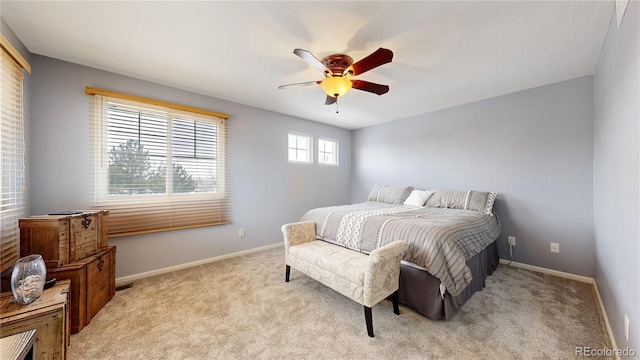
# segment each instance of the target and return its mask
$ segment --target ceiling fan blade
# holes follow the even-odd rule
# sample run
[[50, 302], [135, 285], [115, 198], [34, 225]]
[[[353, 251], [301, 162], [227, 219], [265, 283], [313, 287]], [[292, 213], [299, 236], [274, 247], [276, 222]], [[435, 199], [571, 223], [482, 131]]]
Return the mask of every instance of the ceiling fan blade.
[[393, 53], [391, 50], [380, 48], [373, 53], [357, 62], [352, 65], [353, 71], [353, 75], [355, 76], [363, 73], [381, 65], [391, 62], [393, 57]]
[[325, 105], [331, 105], [335, 103], [336, 103], [337, 99], [338, 98], [334, 97], [327, 95], [325, 103]]
[[310, 85], [320, 84], [323, 81], [311, 81], [307, 82], [297, 83], [291, 84], [281, 85], [277, 88], [282, 89], [293, 87], [309, 86]]
[[294, 49], [294, 54], [295, 54], [304, 60], [317, 69], [326, 74], [327, 73], [331, 74], [331, 71], [319, 60], [310, 52], [306, 50], [302, 49]]
[[373, 93], [380, 95], [387, 93], [389, 90], [389, 85], [383, 85], [369, 82], [361, 80], [352, 80], [352, 88]]

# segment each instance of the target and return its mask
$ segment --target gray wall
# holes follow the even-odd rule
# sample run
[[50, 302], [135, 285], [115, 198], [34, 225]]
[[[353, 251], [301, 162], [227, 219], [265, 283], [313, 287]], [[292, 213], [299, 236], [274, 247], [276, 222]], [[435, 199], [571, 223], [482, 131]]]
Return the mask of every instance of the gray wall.
[[[207, 109], [229, 114], [229, 161], [232, 224], [211, 227], [111, 238], [109, 243], [117, 246], [117, 278], [282, 242], [281, 224], [299, 220], [306, 210], [313, 207], [348, 203], [350, 199], [351, 131], [279, 114], [70, 63], [33, 54], [32, 59], [33, 72], [32, 79], [32, 127], [29, 139], [31, 154], [31, 214], [42, 214], [62, 210], [85, 209], [90, 207], [88, 140], [89, 100], [83, 91], [87, 85]], [[340, 148], [339, 167], [330, 166], [289, 164], [287, 158], [287, 135], [290, 130], [313, 135], [315, 141], [320, 136], [338, 139]], [[246, 237], [238, 238], [239, 228], [245, 228]]]
[[[510, 258], [506, 241], [508, 235], [516, 236], [517, 244], [513, 249], [514, 261], [591, 277], [594, 273], [594, 242], [592, 212], [592, 140], [593, 136], [592, 101], [592, 76], [576, 79], [506, 95], [354, 131], [353, 136], [353, 167], [352, 202], [364, 201], [373, 184], [411, 185], [423, 189], [468, 189], [499, 192], [495, 208], [502, 225], [502, 233], [498, 241], [499, 253], [502, 258]], [[560, 254], [550, 253], [550, 242], [559, 242]]]
[[[630, 1], [620, 29], [616, 29], [615, 15], [610, 27], [594, 76], [594, 219], [596, 247], [595, 277], [618, 347], [635, 349], [636, 353], [640, 352], [640, 256], [640, 143], [639, 139], [640, 129], [640, 59], [639, 55], [640, 41], [640, 2]], [[630, 317], [630, 341], [626, 340], [624, 333], [624, 314]]]

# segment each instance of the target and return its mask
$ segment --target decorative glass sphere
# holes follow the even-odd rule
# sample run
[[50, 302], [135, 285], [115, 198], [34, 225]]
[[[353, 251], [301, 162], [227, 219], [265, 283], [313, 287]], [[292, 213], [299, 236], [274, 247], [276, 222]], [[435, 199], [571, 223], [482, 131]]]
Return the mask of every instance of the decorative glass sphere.
[[12, 271], [11, 282], [11, 287], [14, 298], [17, 303], [23, 305], [29, 304], [38, 298], [42, 293], [44, 286], [47, 272], [45, 263], [41, 255], [37, 254], [33, 254], [19, 259], [15, 264]]

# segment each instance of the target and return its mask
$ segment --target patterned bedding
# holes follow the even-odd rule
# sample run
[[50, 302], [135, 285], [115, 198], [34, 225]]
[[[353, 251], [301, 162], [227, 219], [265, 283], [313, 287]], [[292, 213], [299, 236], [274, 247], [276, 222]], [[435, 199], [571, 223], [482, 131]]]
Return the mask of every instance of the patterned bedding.
[[355, 250], [367, 253], [396, 240], [405, 240], [409, 246], [404, 256], [403, 260], [423, 268], [441, 281], [446, 290], [454, 296], [460, 294], [473, 278], [465, 262], [498, 238], [500, 231], [500, 224], [496, 215], [472, 210], [399, 205], [373, 201], [363, 203], [319, 208], [310, 210], [303, 216], [302, 221], [315, 221], [317, 238]]

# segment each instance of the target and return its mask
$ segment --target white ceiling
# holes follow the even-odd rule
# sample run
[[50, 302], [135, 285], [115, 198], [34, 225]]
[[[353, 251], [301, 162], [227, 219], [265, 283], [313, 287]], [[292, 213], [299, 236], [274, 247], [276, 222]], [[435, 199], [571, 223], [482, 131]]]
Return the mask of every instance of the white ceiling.
[[[30, 52], [175, 87], [289, 115], [350, 129], [354, 129], [587, 75], [593, 75], [614, 9], [614, 1], [495, 1], [456, 2], [450, 1], [407, 2], [301, 2], [135, 1], [123, 2], [71, 1], [1, 1], [0, 14]], [[356, 62], [381, 47], [394, 51], [393, 62], [371, 70], [355, 78], [391, 86], [389, 93], [381, 96], [353, 89], [339, 101], [340, 113], [336, 115], [335, 106], [324, 106], [325, 95], [319, 86], [278, 89], [279, 85], [323, 79], [322, 73], [292, 53], [294, 48], [308, 49], [318, 58], [337, 53], [349, 54]]]

